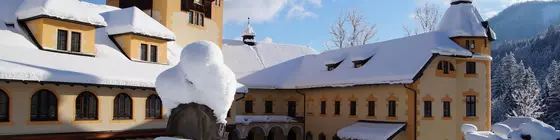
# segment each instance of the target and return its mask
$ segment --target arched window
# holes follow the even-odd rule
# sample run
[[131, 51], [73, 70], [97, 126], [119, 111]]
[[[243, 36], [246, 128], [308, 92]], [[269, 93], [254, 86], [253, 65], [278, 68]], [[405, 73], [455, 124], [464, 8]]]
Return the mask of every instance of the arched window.
[[322, 140], [326, 140], [326, 136], [322, 133], [320, 133], [319, 136], [319, 138], [317, 139]]
[[56, 95], [52, 92], [48, 90], [40, 90], [33, 94], [32, 99], [31, 97], [30, 121], [57, 121], [58, 119], [58, 110], [57, 99]]
[[87, 91], [85, 92], [80, 93], [76, 99], [76, 114], [75, 119], [78, 120], [97, 120], [98, 118], [98, 100], [96, 96], [92, 93]]
[[306, 134], [306, 136], [305, 140], [313, 140], [313, 136], [311, 132], [309, 130]]
[[151, 95], [147, 98], [146, 103], [146, 119], [161, 119], [162, 117], [162, 102], [160, 98], [156, 95]]
[[443, 74], [449, 74], [451, 72], [455, 71], [455, 69], [452, 63], [448, 61], [440, 61], [437, 66], [437, 70], [439, 71], [443, 71]]
[[132, 119], [132, 101], [131, 97], [124, 93], [120, 93], [115, 97], [114, 102], [113, 119], [116, 120], [123, 120]]
[[10, 110], [9, 101], [9, 97], [5, 91], [1, 90], [0, 91], [0, 122], [9, 122], [9, 108]]

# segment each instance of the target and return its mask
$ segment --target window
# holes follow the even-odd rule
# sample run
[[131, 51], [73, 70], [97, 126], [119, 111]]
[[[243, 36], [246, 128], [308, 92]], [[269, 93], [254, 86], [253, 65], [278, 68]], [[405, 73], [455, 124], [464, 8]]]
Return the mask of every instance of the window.
[[162, 119], [162, 102], [159, 96], [155, 95], [151, 95], [147, 98], [146, 103], [146, 119]]
[[449, 74], [451, 70], [452, 71], [455, 71], [455, 69], [452, 63], [448, 61], [440, 61], [437, 66], [437, 70], [443, 71], [444, 74]]
[[75, 119], [78, 120], [97, 120], [98, 118], [98, 100], [96, 96], [93, 93], [89, 92], [81, 92], [76, 99], [76, 114]]
[[331, 71], [338, 67], [343, 61], [340, 61], [340, 62], [332, 64], [328, 64], [326, 65], [327, 67], [327, 71]]
[[58, 119], [58, 108], [57, 99], [56, 95], [52, 92], [48, 90], [42, 90], [38, 91], [34, 94], [33, 95], [31, 99], [30, 114], [30, 121], [57, 121]]
[[296, 117], [296, 110], [297, 108], [296, 101], [288, 101], [288, 116], [292, 117]]
[[68, 31], [64, 30], [58, 30], [57, 37], [57, 50], [60, 50], [67, 51], [67, 37]]
[[194, 25], [199, 25], [199, 20], [200, 22], [199, 18], [199, 14], [198, 13], [194, 13], [194, 23], [195, 21]]
[[474, 62], [466, 62], [466, 74], [476, 74], [476, 63]]
[[391, 117], [395, 117], [396, 115], [396, 101], [389, 101], [388, 112], [388, 116]]
[[215, 0], [214, 4], [219, 7], [221, 4], [221, 0]]
[[448, 101], [444, 101], [443, 104], [443, 116], [446, 117], [451, 117], [450, 112], [450, 102]]
[[248, 113], [253, 113], [253, 101], [251, 100], [246, 100], [245, 103], [245, 112]]
[[368, 101], [368, 116], [375, 116], [375, 101]]
[[340, 115], [340, 101], [335, 101], [334, 108], [334, 114], [336, 115]]
[[326, 140], [326, 136], [322, 133], [320, 133], [319, 136], [319, 140]]
[[366, 64], [373, 56], [366, 59], [362, 60], [353, 61], [354, 65], [354, 68], [359, 68]]
[[203, 26], [204, 26], [204, 15], [201, 13], [199, 13], [199, 16], [200, 24], [198, 25]]
[[[305, 140], [313, 140], [313, 136], [311, 132], [309, 130], [306, 134], [306, 136]], [[218, 1], [219, 1], [220, 0], [218, 0]]]
[[71, 35], [71, 52], [80, 52], [81, 50], [81, 33], [77, 32], [72, 32]]
[[150, 61], [153, 62], [157, 62], [157, 46], [153, 45], [151, 45], [150, 48]]
[[471, 95], [467, 95], [469, 96], [466, 96], [466, 116], [469, 117], [475, 117], [476, 115], [476, 96]]
[[9, 108], [10, 110], [9, 101], [9, 97], [6, 92], [5, 92], [2, 90], [0, 90], [0, 122], [9, 122]]
[[131, 97], [124, 93], [120, 93], [115, 97], [114, 102], [113, 119], [116, 120], [123, 120], [132, 119], [132, 101]]
[[350, 104], [350, 114], [351, 116], [355, 116], [356, 114], [356, 103], [357, 105], [356, 101], [351, 101]]
[[273, 102], [271, 101], [265, 101], [265, 113], [273, 113]]
[[148, 59], [148, 51], [147, 49], [148, 45], [146, 44], [141, 44], [140, 49], [141, 50], [140, 53], [140, 59], [143, 61], [147, 61]]
[[432, 117], [432, 102], [430, 101], [424, 101], [424, 117]]
[[326, 101], [321, 101], [321, 114], [326, 114]]
[[475, 49], [475, 41], [473, 40], [466, 40], [465, 43], [466, 47], [465, 45], [465, 48], [470, 49]]
[[194, 24], [194, 17], [192, 16], [194, 16], [192, 11], [188, 11], [187, 14], [188, 12], [188, 16], [189, 24]]

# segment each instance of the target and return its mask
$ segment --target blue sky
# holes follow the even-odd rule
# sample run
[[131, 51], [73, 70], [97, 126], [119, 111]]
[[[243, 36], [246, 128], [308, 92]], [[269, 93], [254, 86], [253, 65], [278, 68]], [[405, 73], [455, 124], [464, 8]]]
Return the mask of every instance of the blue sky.
[[[330, 35], [328, 33], [330, 25], [335, 22], [340, 12], [345, 10], [354, 9], [363, 14], [367, 18], [367, 22], [376, 24], [378, 32], [371, 42], [383, 41], [398, 38], [405, 36], [403, 28], [406, 25], [412, 28], [416, 28], [415, 21], [410, 17], [415, 8], [422, 5], [427, 2], [438, 5], [442, 15], [450, 4], [449, 0], [225, 0], [224, 35], [224, 39], [235, 39], [239, 38], [242, 31], [246, 26], [247, 22], [247, 17], [251, 17], [251, 23], [257, 35], [256, 39], [260, 41], [269, 38], [275, 43], [304, 45], [312, 47], [319, 51], [323, 50], [323, 45], [328, 39]], [[486, 17], [491, 17], [511, 4], [528, 0], [473, 0], [473, 2], [478, 8], [482, 15]], [[83, 0], [90, 2], [100, 4], [104, 4], [106, 0]]]

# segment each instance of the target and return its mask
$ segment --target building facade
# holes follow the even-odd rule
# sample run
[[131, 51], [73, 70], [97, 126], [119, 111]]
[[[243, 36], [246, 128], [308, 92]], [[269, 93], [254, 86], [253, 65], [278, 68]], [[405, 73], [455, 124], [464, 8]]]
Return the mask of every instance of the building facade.
[[[165, 130], [168, 110], [164, 109], [154, 87], [154, 81], [159, 73], [177, 63], [182, 46], [198, 40], [209, 40], [221, 45], [226, 63], [235, 73], [239, 83], [249, 87], [248, 94], [238, 94], [227, 119], [229, 139], [263, 140], [268, 139], [308, 140], [345, 139], [462, 139], [461, 125], [465, 123], [474, 124], [481, 130], [490, 130], [490, 83], [491, 43], [495, 36], [470, 0], [453, 0], [436, 31], [413, 36], [355, 47], [318, 53], [308, 47], [255, 41], [256, 33], [249, 24], [242, 34], [243, 40], [222, 40], [223, 28], [223, 0], [107, 0], [107, 5], [98, 5], [72, 0], [7, 0], [0, 8], [1, 12], [10, 14], [0, 15], [4, 24], [0, 26], [0, 84], [0, 139], [117, 139], [154, 137], [169, 135]], [[29, 10], [38, 8], [58, 11], [53, 13]]]

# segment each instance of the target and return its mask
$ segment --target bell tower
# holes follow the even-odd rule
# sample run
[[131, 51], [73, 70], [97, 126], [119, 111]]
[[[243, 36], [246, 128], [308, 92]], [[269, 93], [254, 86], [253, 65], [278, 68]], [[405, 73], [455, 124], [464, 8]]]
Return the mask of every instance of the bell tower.
[[441, 31], [445, 33], [455, 42], [464, 48], [469, 50], [475, 54], [479, 55], [483, 55], [490, 56], [491, 46], [491, 42], [496, 39], [495, 34], [490, 27], [488, 21], [484, 21], [477, 9], [472, 3], [472, 0], [451, 0], [451, 6], [447, 10], [438, 26], [438, 31]]
[[242, 39], [243, 39], [242, 41], [246, 44], [250, 46], [252, 46], [256, 45], [256, 43], [255, 38], [256, 34], [253, 29], [250, 23], [250, 18], [248, 18], [248, 22], [247, 26], [242, 33]]
[[137, 7], [145, 13], [172, 31], [176, 36], [176, 43], [180, 46], [185, 46], [193, 42], [204, 40], [212, 41], [219, 46], [222, 46], [223, 30], [223, 14], [224, 0], [106, 0], [106, 4], [112, 6], [122, 8], [126, 8], [134, 6]]

